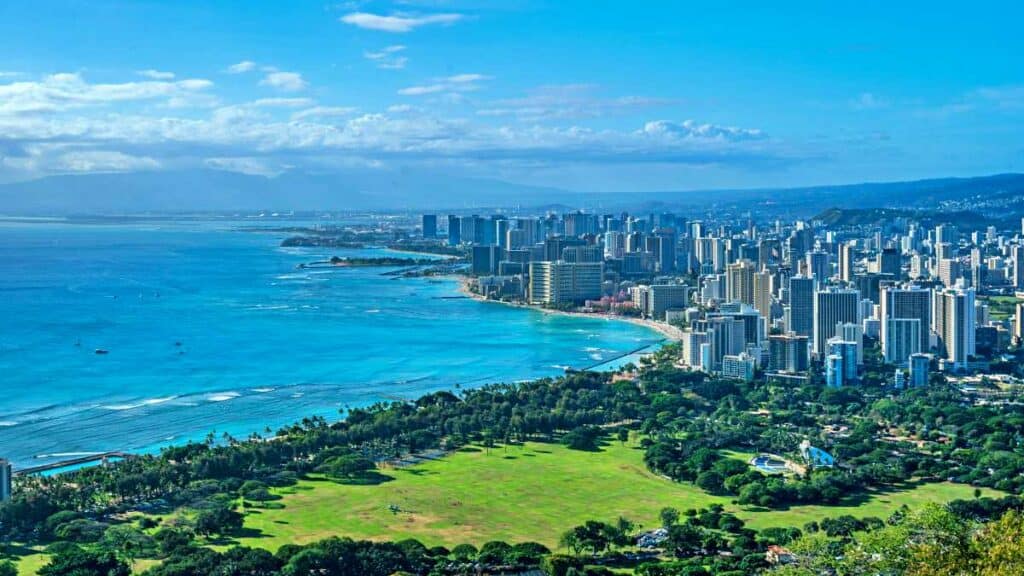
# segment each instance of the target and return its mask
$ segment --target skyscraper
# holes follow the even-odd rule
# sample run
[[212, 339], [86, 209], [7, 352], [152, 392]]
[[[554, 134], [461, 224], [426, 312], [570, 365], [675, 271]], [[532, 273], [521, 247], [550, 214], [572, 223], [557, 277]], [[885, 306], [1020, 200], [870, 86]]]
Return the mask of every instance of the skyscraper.
[[1024, 245], [1016, 245], [1011, 248], [1011, 259], [1013, 264], [1012, 283], [1017, 290], [1024, 290]]
[[461, 228], [460, 217], [453, 215], [448, 215], [448, 246], [458, 246], [461, 242]]
[[727, 266], [726, 273], [726, 296], [729, 301], [740, 302], [754, 306], [754, 268], [752, 262], [745, 260], [741, 260]]
[[849, 383], [858, 379], [857, 346], [855, 342], [846, 341], [839, 338], [831, 338], [828, 342], [828, 358], [838, 356], [842, 359], [841, 366], [842, 373], [841, 380], [844, 383]]
[[829, 271], [829, 261], [827, 252], [817, 250], [807, 253], [806, 257], [808, 274], [814, 277], [819, 287], [823, 286], [827, 283], [830, 276]]
[[546, 262], [530, 262], [529, 267], [529, 301], [534, 304], [551, 304], [581, 303], [586, 300], [600, 298], [603, 275], [603, 263], [580, 263]]
[[896, 280], [900, 279], [902, 274], [902, 267], [901, 256], [899, 252], [896, 248], [884, 248], [879, 252], [877, 261], [878, 267], [878, 272], [883, 275], [887, 274], [892, 276]]
[[816, 355], [820, 358], [824, 358], [828, 351], [828, 339], [834, 337], [836, 325], [840, 323], [859, 323], [859, 308], [860, 294], [858, 290], [832, 288], [816, 292], [814, 302], [814, 323], [813, 348]]
[[954, 370], [966, 369], [969, 358], [975, 354], [975, 330], [976, 326], [975, 291], [970, 288], [955, 287], [943, 290], [935, 294], [934, 310], [935, 316], [935, 331], [939, 337], [941, 354], [951, 363]]
[[812, 336], [814, 321], [814, 282], [813, 278], [801, 276], [794, 276], [789, 279], [789, 331], [808, 337]]
[[753, 275], [753, 306], [765, 319], [767, 324], [772, 322], [772, 304], [773, 300], [772, 293], [772, 274], [766, 271], [764, 272], [758, 272]]
[[[881, 290], [880, 305], [880, 343], [884, 352], [888, 346], [888, 319], [915, 319], [919, 320], [920, 329], [918, 334], [919, 340], [915, 352], [927, 352], [930, 347], [930, 338], [932, 298], [931, 290], [915, 286], [904, 287], [888, 286], [883, 286]], [[906, 356], [899, 358], [900, 362], [906, 362]], [[887, 361], [894, 361], [887, 354]], [[902, 348], [898, 351], [902, 354]]]
[[890, 318], [885, 321], [885, 332], [887, 336], [883, 345], [883, 353], [886, 362], [901, 366], [906, 364], [909, 360], [911, 355], [922, 352], [921, 347], [921, 338], [922, 324], [919, 318]]
[[838, 260], [840, 280], [844, 282], [852, 282], [854, 273], [855, 246], [853, 242], [845, 242], [839, 246], [839, 260]]
[[422, 236], [426, 239], [434, 239], [437, 235], [437, 214], [424, 214], [422, 217]]
[[769, 369], [781, 372], [793, 373], [806, 371], [809, 367], [809, 359], [808, 338], [791, 332], [783, 335], [769, 335]]

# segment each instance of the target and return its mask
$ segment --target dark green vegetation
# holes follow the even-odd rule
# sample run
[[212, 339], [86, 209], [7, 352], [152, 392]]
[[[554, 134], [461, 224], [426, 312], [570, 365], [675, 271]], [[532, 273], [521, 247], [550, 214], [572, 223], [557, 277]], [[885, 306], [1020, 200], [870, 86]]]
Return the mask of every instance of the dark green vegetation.
[[[893, 394], [878, 384], [884, 369], [869, 364], [864, 385], [834, 390], [811, 384], [800, 388], [720, 380], [674, 368], [672, 346], [628, 377], [599, 373], [573, 373], [562, 378], [425, 396], [414, 403], [382, 404], [354, 411], [335, 425], [314, 417], [279, 431], [275, 438], [185, 445], [112, 465], [20, 482], [16, 498], [0, 507], [3, 537], [32, 546], [49, 546], [51, 573], [81, 564], [103, 568], [74, 568], [80, 575], [117, 573], [120, 566], [151, 558], [150, 574], [329, 574], [458, 573], [473, 566], [529, 568], [544, 564], [549, 573], [579, 573], [582, 564], [602, 563], [635, 569], [642, 574], [752, 573], [762, 569], [765, 548], [819, 530], [836, 546], [861, 534], [876, 534], [905, 517], [867, 519], [839, 514], [810, 526], [769, 526], [746, 521], [751, 511], [814, 505], [856, 506], [878, 492], [903, 490], [926, 483], [950, 480], [1019, 494], [1024, 482], [1024, 408], [1016, 404], [975, 405], [939, 378], [928, 388]], [[241, 541], [257, 547], [266, 534], [245, 519], [280, 507], [282, 490], [303, 488], [306, 478], [326, 478], [340, 485], [384, 489], [394, 480], [374, 463], [431, 449], [455, 450], [473, 445], [488, 453], [533, 443], [560, 443], [572, 451], [599, 452], [638, 437], [646, 466], [708, 496], [708, 503], [662, 517], [668, 536], [653, 552], [635, 555], [636, 518], [620, 520], [600, 508], [561, 539], [564, 556], [549, 556], [545, 544], [472, 541], [472, 550], [454, 539], [434, 549], [412, 541], [373, 543], [329, 538], [300, 546], [280, 545], [274, 553], [245, 548], [222, 548]], [[797, 446], [804, 438], [835, 455], [841, 465], [834, 469], [805, 469], [783, 478], [751, 471], [734, 453], [773, 453], [798, 462]], [[951, 504], [949, 510], [965, 522], [991, 518], [1022, 505], [1013, 495], [1001, 500], [982, 499]], [[552, 542], [540, 524], [530, 541]], [[745, 507], [745, 514], [726, 509], [723, 502]], [[530, 506], [530, 494], [522, 494], [522, 506]]]

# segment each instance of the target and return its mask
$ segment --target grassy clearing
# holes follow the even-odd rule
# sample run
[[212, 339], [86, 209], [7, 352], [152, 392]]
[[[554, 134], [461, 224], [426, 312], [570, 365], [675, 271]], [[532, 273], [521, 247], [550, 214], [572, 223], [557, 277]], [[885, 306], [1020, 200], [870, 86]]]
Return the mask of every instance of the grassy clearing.
[[478, 545], [489, 540], [521, 541], [534, 540], [554, 548], [563, 531], [588, 519], [613, 520], [621, 515], [650, 528], [657, 525], [659, 509], [669, 506], [682, 510], [721, 503], [757, 529], [772, 526], [800, 526], [809, 521], [845, 514], [885, 517], [903, 504], [912, 506], [973, 496], [973, 487], [946, 483], [909, 486], [901, 489], [876, 493], [841, 506], [802, 506], [780, 511], [745, 509], [731, 504], [731, 498], [709, 495], [690, 485], [671, 482], [648, 471], [642, 461], [642, 450], [613, 443], [600, 452], [575, 452], [558, 445], [530, 443], [522, 447], [457, 453], [444, 459], [402, 469], [385, 471], [393, 480], [374, 486], [348, 486], [325, 480], [309, 480], [279, 492], [283, 497], [273, 508], [252, 510], [245, 520], [250, 537], [240, 538], [242, 544], [275, 550], [284, 543], [307, 543], [333, 535], [377, 540], [415, 538], [429, 545], [469, 542]]

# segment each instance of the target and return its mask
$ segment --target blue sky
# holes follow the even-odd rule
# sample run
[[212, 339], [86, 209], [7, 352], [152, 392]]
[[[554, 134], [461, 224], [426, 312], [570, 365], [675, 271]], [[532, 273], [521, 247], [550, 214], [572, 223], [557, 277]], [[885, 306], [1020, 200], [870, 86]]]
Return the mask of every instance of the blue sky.
[[1024, 10], [1012, 2], [627, 2], [426, 0], [351, 2], [63, 2], [43, 1], [0, 4], [0, 182], [64, 173], [211, 168], [270, 175], [291, 171], [398, 170], [409, 168], [581, 190], [644, 190], [801, 185], [1024, 171], [1024, 34], [1019, 33]]

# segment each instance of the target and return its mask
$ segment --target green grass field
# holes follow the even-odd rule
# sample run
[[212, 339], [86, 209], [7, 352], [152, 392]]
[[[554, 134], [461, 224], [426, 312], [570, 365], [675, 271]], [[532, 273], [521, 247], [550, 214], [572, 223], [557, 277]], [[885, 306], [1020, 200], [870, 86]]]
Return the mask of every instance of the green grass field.
[[800, 526], [809, 521], [845, 514], [885, 517], [903, 504], [914, 505], [973, 497], [973, 487], [953, 484], [927, 484], [876, 494], [844, 506], [802, 506], [780, 511], [756, 511], [731, 505], [731, 498], [708, 495], [692, 485], [675, 483], [647, 471], [642, 461], [642, 450], [613, 443], [599, 453], [572, 451], [558, 445], [530, 443], [523, 447], [456, 453], [446, 458], [408, 468], [384, 471], [395, 480], [372, 486], [350, 486], [323, 480], [309, 480], [279, 492], [284, 496], [273, 508], [252, 510], [244, 524], [257, 536], [240, 539], [243, 544], [274, 549], [285, 543], [305, 543], [333, 535], [376, 540], [415, 538], [429, 545], [481, 544], [489, 540], [538, 541], [554, 548], [563, 531], [588, 519], [611, 521], [621, 515], [650, 528], [657, 525], [658, 511], [667, 505], [682, 510], [721, 503], [757, 529], [772, 526]]

